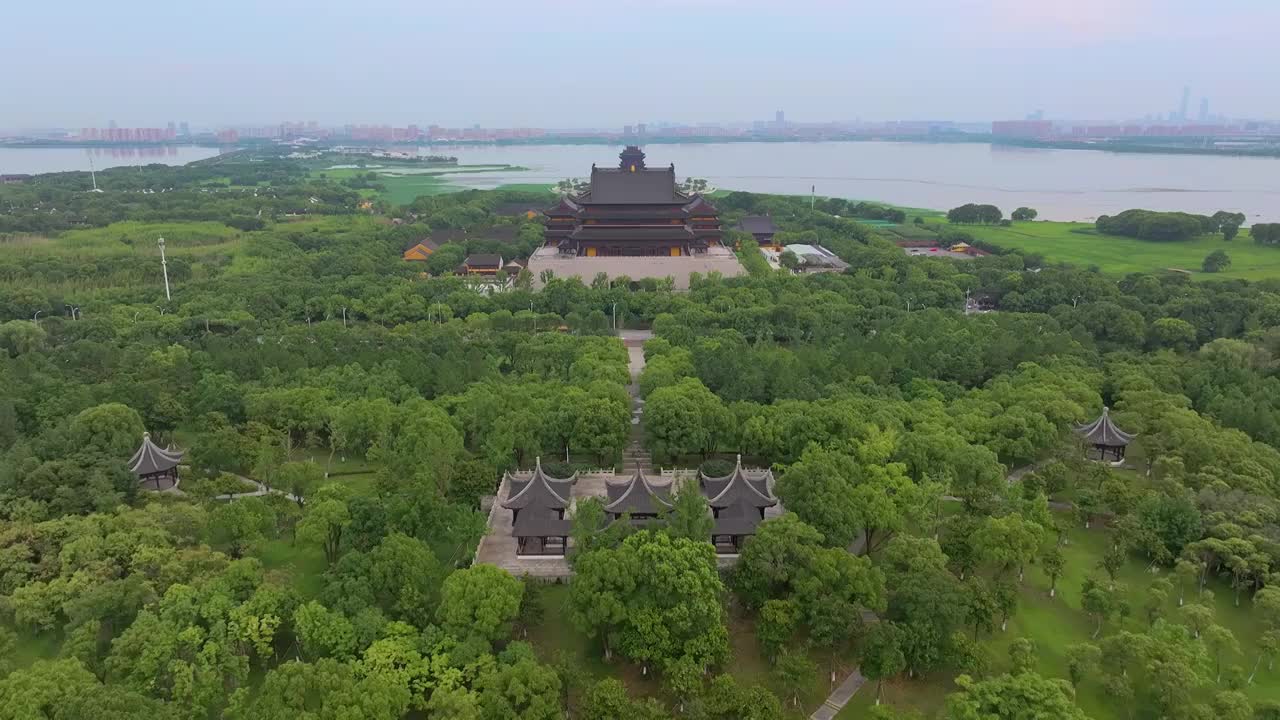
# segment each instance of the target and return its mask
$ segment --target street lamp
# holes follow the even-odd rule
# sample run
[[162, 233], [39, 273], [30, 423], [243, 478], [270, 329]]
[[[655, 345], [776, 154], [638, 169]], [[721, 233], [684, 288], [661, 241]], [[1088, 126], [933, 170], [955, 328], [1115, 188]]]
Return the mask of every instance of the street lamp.
[[161, 257], [162, 270], [164, 278], [164, 282], [167, 301], [171, 301], [171, 294], [169, 280], [167, 273], [167, 260], [165, 254], [165, 241], [163, 237], [159, 237], [158, 241]]
[[611, 316], [612, 320], [611, 322], [613, 330], [616, 332], [617, 328], [616, 319], [616, 309], [617, 303], [616, 301], [612, 303]]
[[37, 310], [33, 315], [33, 323], [37, 325], [38, 327], [39, 323], [38, 321], [38, 317], [42, 312], [42, 310]]

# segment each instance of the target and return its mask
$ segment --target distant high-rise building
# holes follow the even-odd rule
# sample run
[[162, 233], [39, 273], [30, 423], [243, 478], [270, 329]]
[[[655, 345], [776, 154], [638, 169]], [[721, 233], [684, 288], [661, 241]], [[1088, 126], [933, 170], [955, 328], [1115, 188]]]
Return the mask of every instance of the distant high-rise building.
[[1183, 121], [1187, 120], [1188, 116], [1190, 95], [1190, 90], [1189, 86], [1184, 86], [1181, 101], [1179, 115], [1179, 119]]
[[637, 123], [637, 134], [641, 136], [645, 135], [647, 131], [647, 123]]
[[117, 122], [114, 120], [110, 120], [108, 126], [109, 129], [115, 129], [119, 126], [117, 126]]
[[785, 114], [783, 110], [777, 110], [775, 113], [775, 123], [780, 127], [785, 126]]
[[180, 134], [185, 137], [190, 137], [190, 130], [188, 121], [185, 120], [180, 122], [179, 126]]
[[1200, 122], [1209, 122], [1209, 99], [1205, 97], [1201, 99], [1198, 118]]

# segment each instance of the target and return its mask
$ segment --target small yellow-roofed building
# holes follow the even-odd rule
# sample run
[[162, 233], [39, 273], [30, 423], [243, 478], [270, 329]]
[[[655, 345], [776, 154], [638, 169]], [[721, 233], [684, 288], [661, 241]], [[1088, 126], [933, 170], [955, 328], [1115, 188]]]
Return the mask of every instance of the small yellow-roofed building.
[[402, 256], [405, 261], [426, 261], [435, 251], [440, 246], [435, 242], [428, 238], [423, 238], [411, 247], [404, 251]]

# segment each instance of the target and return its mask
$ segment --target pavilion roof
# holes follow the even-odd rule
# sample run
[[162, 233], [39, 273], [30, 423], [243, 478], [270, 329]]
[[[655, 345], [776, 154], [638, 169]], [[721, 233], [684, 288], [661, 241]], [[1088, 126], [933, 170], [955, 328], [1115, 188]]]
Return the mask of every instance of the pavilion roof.
[[605, 507], [606, 512], [619, 515], [626, 513], [637, 515], [655, 515], [672, 507], [670, 484], [659, 486], [652, 485], [639, 468], [626, 483], [606, 483], [608, 502]]
[[183, 456], [182, 452], [168, 450], [161, 448], [152, 441], [149, 433], [144, 433], [142, 444], [129, 461], [129, 468], [135, 474], [141, 476], [170, 471], [179, 464]]
[[1076, 427], [1076, 431], [1082, 438], [1086, 442], [1093, 445], [1100, 445], [1114, 447], [1127, 446], [1137, 435], [1121, 431], [1111, 419], [1109, 413], [1109, 408], [1104, 406], [1102, 413], [1097, 419], [1092, 422]]
[[[571, 487], [577, 481], [577, 474], [565, 479], [550, 478], [543, 470], [538, 457], [533, 475], [527, 480], [520, 480], [512, 475], [508, 474], [509, 486], [508, 499], [501, 504], [508, 509], [524, 509], [529, 508], [563, 510], [568, 508], [570, 504], [568, 498]], [[522, 517], [528, 513], [520, 513]]]
[[724, 477], [714, 478], [701, 474], [700, 481], [708, 498], [709, 506], [715, 508], [726, 508], [736, 505], [745, 505], [757, 508], [772, 507], [779, 502], [771, 493], [768, 486], [773, 473], [768, 470], [762, 472], [750, 473], [742, 468], [741, 455], [738, 455], [733, 473]]
[[714, 521], [713, 532], [716, 535], [741, 536], [754, 535], [759, 524], [763, 521], [758, 510], [740, 505], [736, 505], [721, 510]]
[[530, 508], [520, 512], [514, 520], [511, 534], [515, 537], [551, 537], [568, 536], [571, 531], [571, 521], [560, 517], [554, 509], [542, 508]]

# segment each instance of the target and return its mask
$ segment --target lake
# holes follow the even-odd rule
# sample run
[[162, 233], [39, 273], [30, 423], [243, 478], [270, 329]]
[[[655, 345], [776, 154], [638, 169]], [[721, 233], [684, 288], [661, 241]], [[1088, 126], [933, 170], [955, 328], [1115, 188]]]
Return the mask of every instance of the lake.
[[26, 148], [0, 147], [0, 174], [33, 174], [72, 171], [88, 171], [91, 157], [95, 170], [101, 170], [112, 167], [154, 164], [180, 165], [214, 156], [221, 152], [218, 148], [185, 145], [181, 146], [120, 146], [85, 148], [66, 148], [36, 147]]
[[[1209, 214], [1221, 209], [1245, 213], [1249, 222], [1280, 221], [1280, 159], [1197, 155], [1122, 154], [1097, 151], [1018, 148], [975, 143], [961, 144], [880, 142], [656, 144], [645, 147], [650, 168], [675, 163], [677, 175], [706, 178], [718, 188], [805, 195], [815, 186], [817, 194], [943, 210], [969, 202], [996, 204], [1007, 214], [1020, 205], [1038, 209], [1041, 219], [1093, 221], [1100, 214], [1113, 214], [1126, 209], [1178, 210]], [[510, 164], [528, 167], [531, 171], [450, 176], [452, 183], [488, 189], [500, 184], [533, 182], [551, 185], [566, 177], [588, 177], [592, 163], [615, 167], [621, 146], [584, 145], [432, 147], [420, 152], [456, 155], [462, 164]]]
[[[996, 204], [1007, 214], [1020, 205], [1038, 209], [1041, 219], [1089, 221], [1130, 208], [1184, 211], [1211, 214], [1219, 209], [1245, 213], [1249, 222], [1280, 221], [1280, 159], [1197, 155], [1122, 154], [1097, 151], [1038, 149], [988, 145], [880, 142], [659, 144], [646, 146], [650, 166], [676, 165], [677, 175], [706, 178], [719, 188], [806, 195], [815, 186], [817, 194], [944, 210], [968, 202]], [[452, 183], [468, 187], [489, 188], [508, 183], [552, 184], [567, 177], [587, 177], [592, 164], [615, 166], [621, 146], [591, 145], [513, 145], [509, 146], [437, 146], [419, 149], [422, 154], [454, 154], [462, 164], [510, 164], [531, 168], [526, 172], [495, 172], [445, 175]], [[87, 169], [90, 155], [98, 169], [158, 162], [180, 164], [216, 155], [217, 148], [179, 146], [135, 148], [0, 148], [0, 173], [33, 173]]]

